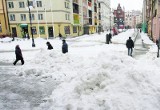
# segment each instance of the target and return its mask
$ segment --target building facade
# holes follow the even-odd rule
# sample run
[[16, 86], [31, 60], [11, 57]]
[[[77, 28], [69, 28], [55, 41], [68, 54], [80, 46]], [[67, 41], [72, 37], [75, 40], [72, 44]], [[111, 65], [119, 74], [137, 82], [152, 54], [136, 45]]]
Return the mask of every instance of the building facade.
[[0, 0], [0, 37], [4, 37], [11, 34], [9, 32], [8, 20], [7, 11], [6, 7], [5, 0]]
[[149, 36], [155, 43], [157, 41], [155, 40], [160, 40], [160, 1], [158, 0], [146, 0], [143, 2], [144, 10], [143, 8], [143, 13], [147, 13], [145, 14], [144, 15], [144, 22], [146, 22], [146, 29]]
[[107, 31], [108, 30], [111, 28], [112, 28], [113, 22], [112, 24], [112, 19], [113, 15], [112, 17], [113, 14], [111, 10], [110, 4], [110, 0], [98, 0], [99, 5], [100, 9], [100, 14], [99, 14], [101, 19], [101, 23], [103, 30]]
[[125, 12], [125, 27], [134, 28], [136, 28], [137, 25], [141, 23], [142, 23], [142, 15], [141, 11], [137, 11], [134, 10], [130, 11]]
[[[16, 0], [12, 1], [10, 0], [6, 0], [6, 5], [8, 10], [8, 14], [11, 32], [13, 34], [18, 36], [19, 37], [24, 37], [27, 32], [30, 36], [31, 34], [31, 28], [29, 27], [32, 27], [33, 36], [35, 37], [50, 38], [56, 37], [61, 33], [63, 37], [72, 36], [78, 36], [84, 34], [89, 34], [97, 32], [101, 21], [99, 17], [99, 12], [100, 8], [97, 0], [37, 0], [39, 1], [33, 0], [28, 0], [28, 2], [25, 0], [20, 0], [22, 1]], [[30, 9], [30, 14], [29, 12]]]
[[114, 10], [114, 22], [117, 26], [118, 29], [124, 29], [125, 16], [125, 12], [124, 7], [122, 10], [122, 7], [120, 5], [119, 3], [116, 10]]
[[147, 18], [146, 20], [147, 16], [146, 10], [147, 8], [147, 1], [145, 0], [143, 0], [143, 4], [142, 13], [142, 31], [146, 33], [147, 31]]

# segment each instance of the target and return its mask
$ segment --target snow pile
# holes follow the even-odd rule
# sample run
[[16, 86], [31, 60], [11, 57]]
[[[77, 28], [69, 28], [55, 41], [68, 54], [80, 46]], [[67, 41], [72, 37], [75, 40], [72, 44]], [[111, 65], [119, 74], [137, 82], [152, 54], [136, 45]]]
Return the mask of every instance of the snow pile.
[[[154, 61], [158, 63], [156, 65], [152, 62], [140, 62], [133, 59], [123, 54], [119, 53], [118, 52], [119, 56], [112, 54], [108, 54], [108, 51], [104, 51], [97, 56], [86, 58], [78, 57], [74, 57], [69, 54], [59, 56], [61, 57], [62, 58], [57, 60], [56, 56], [61, 54], [55, 54], [53, 61], [51, 57], [47, 60], [49, 64], [44, 67], [53, 66], [49, 72], [51, 76], [52, 73], [52, 78], [58, 80], [59, 84], [55, 89], [52, 94], [51, 98], [52, 100], [50, 105], [52, 105], [51, 110], [68, 110], [66, 109], [75, 110], [80, 110], [84, 109], [89, 110], [100, 110], [107, 109], [118, 110], [116, 109], [122, 110], [126, 109], [127, 110], [133, 110], [137, 109], [138, 110], [142, 109], [149, 110], [158, 110], [160, 106], [159, 103], [160, 89], [158, 89], [160, 85], [160, 81], [157, 79], [160, 77], [159, 70], [160, 72], [159, 65], [160, 65], [159, 61]], [[48, 106], [49, 102], [47, 103], [40, 106]], [[50, 53], [49, 55], [54, 55]]]
[[127, 39], [130, 37], [133, 37], [131, 36], [135, 37], [134, 34], [134, 29], [129, 29], [131, 30], [128, 30], [125, 32], [117, 34], [119, 35], [113, 36], [112, 41], [115, 43], [120, 43], [125, 44]]
[[44, 81], [48, 79], [45, 77], [49, 77], [57, 83], [51, 97], [47, 99], [47, 102], [42, 104], [39, 109], [43, 109], [49, 106], [51, 110], [97, 110], [109, 109], [114, 110], [133, 110], [137, 109], [138, 110], [142, 109], [149, 110], [158, 110], [160, 106], [159, 104], [160, 90], [160, 82], [158, 78], [160, 77], [159, 71], [160, 71], [159, 67], [160, 65], [159, 60], [155, 60], [156, 63], [149, 61], [141, 62], [137, 61], [132, 58], [127, 56], [126, 53], [115, 50], [111, 53], [111, 47], [113, 50], [113, 45], [106, 46], [106, 50], [98, 48], [103, 48], [103, 46], [95, 46], [94, 49], [98, 50], [95, 55], [90, 54], [85, 57], [81, 54], [62, 54], [57, 51], [49, 51], [43, 50], [36, 55], [42, 54], [40, 56], [35, 58], [35, 60], [31, 62], [32, 66], [27, 69], [25, 66], [20, 69], [25, 70], [22, 76], [37, 76], [41, 78], [41, 80]]
[[12, 41], [12, 38], [8, 37], [4, 37], [6, 38], [0, 38], [0, 42], [8, 42]]
[[147, 34], [147, 33], [142, 32], [141, 35], [141, 39], [142, 39], [144, 43], [149, 44], [154, 44], [153, 41], [150, 40]]

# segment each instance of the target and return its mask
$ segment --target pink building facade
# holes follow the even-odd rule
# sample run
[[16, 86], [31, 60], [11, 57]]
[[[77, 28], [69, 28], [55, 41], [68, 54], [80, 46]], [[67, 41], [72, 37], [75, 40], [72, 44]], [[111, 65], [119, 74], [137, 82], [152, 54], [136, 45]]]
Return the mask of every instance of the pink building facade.
[[152, 15], [152, 36], [154, 43], [157, 39], [158, 41], [160, 37], [160, 3], [157, 3], [155, 7], [154, 6], [153, 11], [154, 13]]
[[160, 33], [159, 35], [160, 31], [160, 18], [156, 17], [153, 18], [152, 30], [153, 40], [154, 42], [159, 39]]

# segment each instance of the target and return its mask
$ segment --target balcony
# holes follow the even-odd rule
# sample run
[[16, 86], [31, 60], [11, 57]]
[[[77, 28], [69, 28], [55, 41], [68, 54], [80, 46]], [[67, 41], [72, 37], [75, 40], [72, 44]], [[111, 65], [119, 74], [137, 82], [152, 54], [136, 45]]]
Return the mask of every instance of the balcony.
[[79, 24], [80, 22], [79, 15], [75, 14], [73, 15], [74, 17], [74, 24]]
[[93, 11], [89, 10], [89, 17], [92, 18], [92, 12]]
[[79, 24], [80, 23], [79, 20], [74, 20], [74, 24]]
[[79, 14], [79, 5], [75, 4], [73, 4], [73, 13], [75, 13]]
[[89, 25], [92, 25], [92, 18], [89, 18]]
[[79, 14], [79, 10], [73, 10], [73, 13]]
[[97, 12], [97, 8], [98, 7], [94, 6], [94, 11]]

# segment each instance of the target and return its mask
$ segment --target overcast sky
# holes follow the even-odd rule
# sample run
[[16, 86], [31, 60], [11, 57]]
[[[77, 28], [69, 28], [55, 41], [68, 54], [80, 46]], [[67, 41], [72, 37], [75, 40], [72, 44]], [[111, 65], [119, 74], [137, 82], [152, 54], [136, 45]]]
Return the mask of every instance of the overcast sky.
[[143, 0], [110, 0], [111, 2], [111, 8], [115, 8], [113, 9], [117, 8], [119, 2], [121, 6], [123, 9], [123, 5], [125, 7], [125, 11], [132, 10], [140, 10], [141, 12], [142, 8]]

